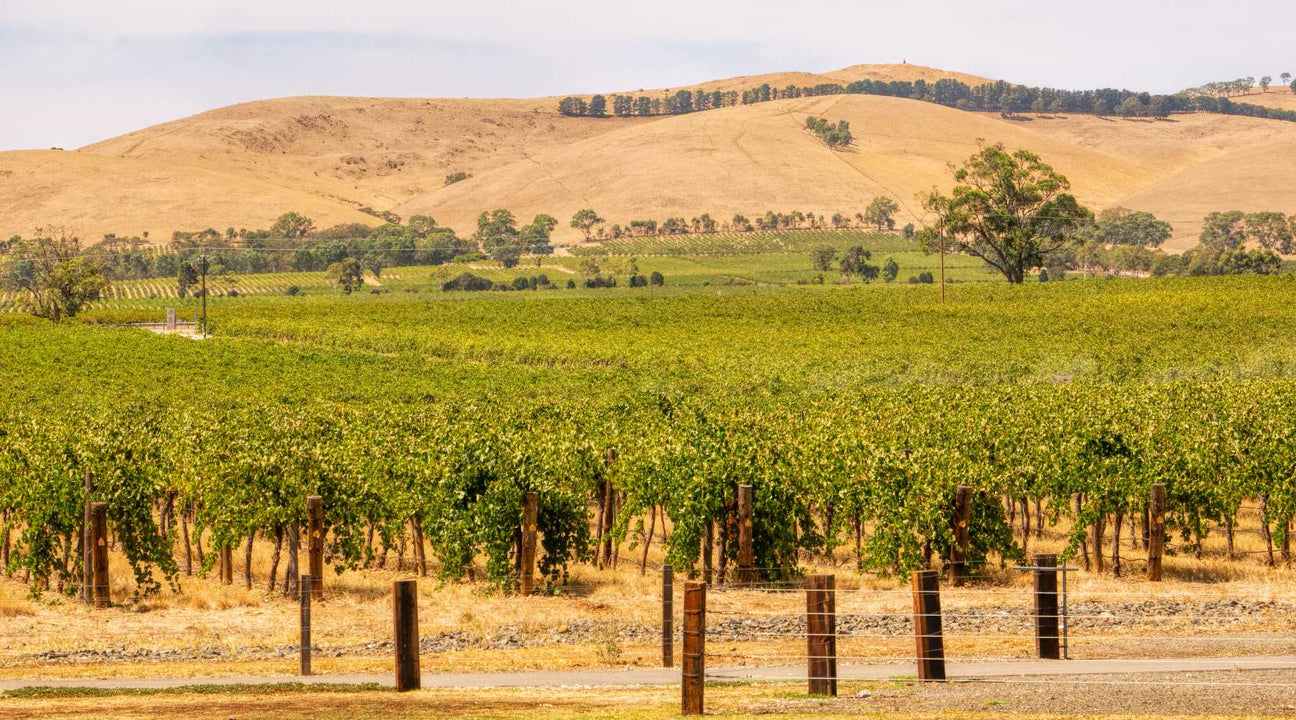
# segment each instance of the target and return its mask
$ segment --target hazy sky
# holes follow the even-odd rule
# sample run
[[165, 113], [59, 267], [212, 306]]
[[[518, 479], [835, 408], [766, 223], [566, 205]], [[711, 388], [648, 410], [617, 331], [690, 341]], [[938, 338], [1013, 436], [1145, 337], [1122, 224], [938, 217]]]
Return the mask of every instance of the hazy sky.
[[1039, 0], [804, 0], [560, 0], [364, 1], [302, 0], [0, 0], [0, 148], [76, 147], [144, 126], [240, 101], [299, 94], [515, 97], [674, 86], [729, 76], [785, 70], [825, 71], [863, 62], [912, 62], [1031, 84], [1076, 88], [1113, 86], [1166, 93], [1212, 80], [1296, 71], [1296, 9], [1289, 0], [1090, 0], [1071, 4]]

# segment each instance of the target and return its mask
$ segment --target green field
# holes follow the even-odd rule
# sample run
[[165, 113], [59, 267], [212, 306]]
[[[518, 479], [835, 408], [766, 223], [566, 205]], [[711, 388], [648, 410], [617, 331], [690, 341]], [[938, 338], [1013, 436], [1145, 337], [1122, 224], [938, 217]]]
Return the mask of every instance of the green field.
[[[602, 259], [602, 273], [617, 276], [620, 285], [627, 284], [627, 262], [633, 257], [640, 274], [662, 273], [669, 289], [709, 287], [861, 284], [857, 278], [845, 278], [837, 271], [819, 272], [812, 267], [809, 253], [812, 248], [828, 244], [841, 249], [858, 244], [873, 252], [872, 262], [879, 265], [893, 257], [901, 268], [894, 285], [906, 284], [908, 279], [925, 271], [940, 277], [940, 257], [919, 252], [914, 244], [894, 234], [853, 231], [786, 231], [782, 232], [686, 236], [670, 238], [642, 238], [573, 249], [574, 255], [526, 259], [517, 267], [507, 269], [492, 261], [426, 266], [388, 268], [376, 279], [369, 275], [363, 293], [437, 294], [443, 282], [465, 272], [507, 285], [517, 278], [543, 274], [564, 292], [569, 279], [582, 286], [585, 257], [592, 256]], [[292, 286], [303, 296], [336, 295], [324, 272], [211, 275], [208, 279], [211, 296], [232, 300], [253, 296], [282, 295]], [[172, 277], [114, 282], [107, 297], [93, 306], [102, 309], [141, 311], [140, 319], [156, 319], [152, 312], [167, 306], [194, 307], [192, 298], [178, 299], [176, 282]], [[960, 255], [946, 256], [946, 276], [950, 282], [1002, 282], [1001, 278], [977, 259]], [[13, 293], [0, 293], [0, 312], [17, 313], [25, 309], [21, 296]], [[741, 250], [727, 253], [716, 250], [742, 241]], [[620, 292], [623, 288], [597, 292]], [[631, 249], [656, 250], [640, 253]]]
[[[725, 521], [737, 483], [755, 486], [760, 564], [791, 569], [800, 553], [820, 553], [847, 535], [846, 521], [857, 514], [871, 529], [860, 551], [864, 567], [895, 572], [916, 566], [928, 542], [941, 553], [950, 540], [947, 507], [958, 483], [978, 487], [977, 560], [1019, 558], [998, 499], [1007, 493], [1067, 509], [1077, 492], [1091, 503], [1079, 527], [1101, 514], [1141, 512], [1151, 482], [1166, 483], [1183, 550], [1238, 511], [1243, 500], [1265, 492], [1276, 533], [1296, 514], [1296, 278], [1290, 276], [951, 284], [946, 303], [933, 285], [799, 285], [799, 255], [643, 258], [640, 271], [661, 268], [666, 287], [458, 293], [436, 289], [457, 267], [391, 269], [371, 291], [342, 296], [315, 277], [264, 276], [235, 283], [249, 292], [209, 298], [212, 338], [200, 341], [77, 322], [54, 324], [11, 313], [0, 320], [0, 377], [11, 391], [0, 404], [1, 508], [20, 530], [17, 556], [39, 577], [56, 572], [81, 516], [77, 489], [90, 469], [113, 499], [118, 538], [138, 559], [142, 579], [174, 572], [174, 536], [159, 536], [153, 509], [167, 497], [180, 500], [215, 544], [275, 530], [299, 517], [306, 494], [322, 494], [331, 513], [330, 550], [338, 568], [355, 567], [371, 552], [366, 527], [399, 537], [416, 518], [445, 577], [462, 577], [475, 557], [486, 557], [487, 577], [507, 586], [521, 493], [539, 491], [547, 580], [560, 584], [567, 561], [588, 557], [591, 503], [603, 481], [624, 494], [619, 533], [657, 506], [672, 520], [667, 556], [683, 570], [698, 562], [698, 536], [707, 520]], [[91, 321], [155, 314], [171, 303], [187, 318], [195, 300], [128, 295], [88, 314]], [[581, 260], [555, 257], [538, 269], [554, 276]], [[521, 272], [486, 267], [472, 270], [506, 281]], [[304, 294], [282, 294], [290, 282]]]

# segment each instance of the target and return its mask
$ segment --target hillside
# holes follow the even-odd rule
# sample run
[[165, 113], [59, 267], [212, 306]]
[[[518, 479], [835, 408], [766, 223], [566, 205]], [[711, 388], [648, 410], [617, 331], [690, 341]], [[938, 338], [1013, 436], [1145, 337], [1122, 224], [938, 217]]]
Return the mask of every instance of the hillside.
[[[308, 214], [320, 227], [342, 222], [377, 222], [359, 208], [428, 213], [466, 235], [482, 210], [506, 206], [523, 218], [543, 211], [564, 220], [580, 207], [593, 207], [611, 223], [708, 213], [720, 220], [772, 210], [854, 214], [880, 193], [894, 197], [903, 205], [902, 222], [922, 220], [915, 194], [949, 181], [948, 165], [970, 155], [980, 139], [1034, 150], [1069, 176], [1079, 197], [1098, 208], [1120, 204], [1154, 211], [1176, 225], [1176, 249], [1190, 245], [1203, 213], [1222, 208], [1296, 210], [1296, 124], [1218, 115], [1178, 115], [1167, 121], [1117, 120], [1089, 116], [1004, 118], [898, 98], [850, 95], [788, 100], [656, 118], [570, 118], [556, 112], [556, 98], [472, 100], [303, 97], [244, 103], [151, 127], [73, 151], [0, 152], [0, 237], [29, 232], [41, 224], [66, 224], [91, 241], [109, 232], [168, 239], [173, 229], [264, 227], [286, 209]], [[827, 73], [778, 73], [714, 81], [695, 88], [745, 89], [753, 86], [952, 77], [974, 85], [986, 78], [904, 64], [855, 66]], [[851, 121], [856, 141], [844, 151], [830, 151], [802, 127], [808, 114]], [[1286, 102], [1289, 93], [1277, 90], [1245, 99]], [[445, 176], [458, 171], [474, 177], [446, 187]], [[563, 221], [558, 241], [578, 238]]]
[[[1036, 151], [1070, 178], [1075, 192], [1092, 206], [1130, 205], [1154, 211], [1176, 224], [1175, 249], [1191, 245], [1202, 214], [1225, 205], [1247, 209], [1284, 208], [1296, 204], [1293, 185], [1250, 182], [1256, 173], [1288, 177], [1296, 151], [1296, 124], [1211, 115], [1183, 115], [1166, 122], [1110, 120], [1087, 116], [1004, 119], [996, 115], [968, 113], [922, 102], [875, 96], [834, 96], [761, 103], [663, 119], [653, 123], [619, 130], [547, 151], [397, 207], [400, 213], [426, 212], [456, 226], [469, 226], [478, 211], [491, 204], [508, 207], [524, 217], [542, 211], [564, 218], [580, 207], [594, 207], [611, 222], [708, 212], [725, 221], [734, 213], [759, 214], [768, 209], [856, 213], [876, 195], [890, 195], [902, 204], [901, 222], [924, 219], [915, 195], [929, 188], [950, 184], [948, 165], [968, 157], [982, 138]], [[846, 151], [832, 152], [803, 128], [808, 115], [850, 120], [856, 140]], [[1222, 201], [1214, 177], [1226, 177], [1237, 183], [1235, 194]]]

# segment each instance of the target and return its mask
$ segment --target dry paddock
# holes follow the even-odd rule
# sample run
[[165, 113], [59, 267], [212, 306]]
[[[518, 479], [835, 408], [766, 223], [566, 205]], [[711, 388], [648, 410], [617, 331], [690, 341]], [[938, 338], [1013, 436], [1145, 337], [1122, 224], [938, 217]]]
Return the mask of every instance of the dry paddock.
[[[736, 718], [775, 715], [786, 717], [881, 717], [893, 719], [1026, 717], [1223, 718], [1296, 716], [1296, 670], [1260, 670], [1189, 673], [1091, 676], [1081, 679], [1063, 676], [925, 685], [908, 680], [842, 683], [838, 698], [809, 698], [802, 683], [712, 684], [707, 687], [707, 714]], [[404, 694], [370, 689], [335, 688], [307, 692], [295, 687], [256, 691], [239, 687], [221, 693], [194, 689], [156, 694], [114, 694], [79, 696], [74, 691], [48, 696], [0, 697], [0, 716], [17, 720], [31, 718], [137, 718], [184, 717], [193, 720], [240, 718], [307, 718], [359, 720], [370, 718], [526, 718], [530, 720], [582, 717], [645, 720], [678, 716], [679, 687], [640, 687], [605, 689], [567, 687], [454, 690], [427, 690]]]

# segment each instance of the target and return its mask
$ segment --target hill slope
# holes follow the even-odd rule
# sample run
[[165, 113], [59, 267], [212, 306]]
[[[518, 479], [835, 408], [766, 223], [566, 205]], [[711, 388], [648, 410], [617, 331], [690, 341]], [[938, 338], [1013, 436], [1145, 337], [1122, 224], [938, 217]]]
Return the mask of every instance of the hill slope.
[[[377, 222], [359, 208], [428, 213], [466, 234], [480, 211], [505, 206], [524, 218], [543, 211], [563, 220], [559, 240], [576, 239], [564, 220], [580, 207], [593, 207], [610, 222], [710, 214], [720, 220], [772, 210], [854, 214], [878, 194], [898, 199], [904, 221], [922, 219], [915, 193], [949, 182], [948, 164], [967, 158], [981, 139], [1034, 150], [1068, 176], [1079, 196], [1096, 207], [1123, 205], [1154, 211], [1176, 225], [1175, 248], [1189, 245], [1204, 212], [1224, 208], [1296, 210], [1296, 124], [1212, 115], [1177, 116], [1168, 121], [1111, 120], [1087, 116], [1002, 118], [913, 101], [871, 96], [829, 96], [734, 107], [681, 116], [649, 118], [568, 118], [556, 113], [556, 97], [527, 100], [448, 100], [299, 97], [230, 106], [124, 135], [74, 151], [0, 152], [0, 236], [31, 232], [38, 224], [68, 224], [90, 241], [108, 232], [168, 239], [173, 229], [264, 227], [286, 209], [308, 214], [320, 227], [342, 222]], [[985, 78], [903, 64], [856, 66], [828, 73], [780, 73], [715, 81], [694, 88], [745, 89], [767, 82], [773, 85], [952, 77], [974, 85]], [[843, 151], [830, 151], [802, 127], [807, 115], [850, 120], [857, 141]], [[468, 172], [472, 179], [445, 187], [446, 174]]]
[[[1181, 116], [1166, 122], [1115, 121], [1087, 116], [1005, 119], [995, 115], [969, 113], [921, 102], [876, 96], [834, 96], [763, 103], [668, 118], [650, 124], [621, 129], [541, 153], [400, 206], [398, 213], [427, 212], [457, 227], [471, 227], [475, 214], [488, 207], [507, 207], [524, 217], [543, 211], [564, 219], [580, 207], [594, 207], [611, 222], [709, 212], [722, 222], [737, 212], [749, 215], [771, 210], [854, 214], [879, 194], [900, 202], [902, 221], [922, 222], [924, 215], [915, 195], [934, 186], [949, 186], [949, 165], [970, 156], [981, 139], [1036, 151], [1068, 177], [1080, 198], [1096, 208], [1127, 204], [1156, 212], [1177, 225], [1176, 249], [1192, 244], [1202, 213], [1227, 206], [1246, 209], [1283, 208], [1296, 205], [1293, 185], [1240, 182], [1257, 173], [1289, 174], [1296, 148], [1296, 124], [1209, 115]], [[831, 151], [803, 128], [809, 115], [850, 120], [856, 141], [844, 151]], [[1233, 178], [1240, 183], [1226, 202], [1212, 186], [1212, 178]]]

